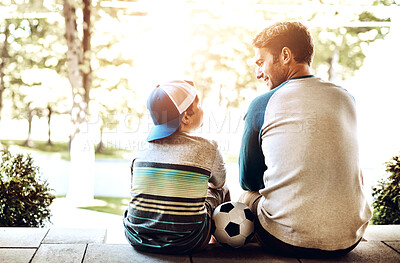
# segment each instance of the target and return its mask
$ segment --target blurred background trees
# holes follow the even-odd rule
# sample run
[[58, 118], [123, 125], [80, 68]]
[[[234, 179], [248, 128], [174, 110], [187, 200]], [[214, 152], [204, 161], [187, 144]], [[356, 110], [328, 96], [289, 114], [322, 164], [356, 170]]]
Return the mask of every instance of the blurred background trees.
[[[248, 8], [244, 6], [235, 8], [236, 0], [231, 7], [226, 9], [214, 8], [207, 10], [200, 8], [191, 12], [195, 22], [202, 21], [202, 23], [193, 23], [192, 36], [193, 53], [190, 66], [187, 70], [194, 75], [194, 79], [202, 93], [206, 97], [214, 97], [214, 102], [225, 108], [239, 107], [247, 95], [249, 90], [255, 90], [260, 89], [260, 82], [256, 80], [254, 62], [252, 58], [254, 54], [251, 42], [254, 37], [261, 29], [275, 21], [290, 20], [299, 20], [308, 25], [313, 35], [315, 48], [315, 55], [312, 66], [315, 74], [331, 81], [342, 81], [354, 76], [354, 74], [363, 64], [365, 57], [364, 53], [369, 43], [373, 42], [378, 39], [382, 39], [389, 33], [389, 26], [378, 22], [390, 22], [390, 12], [383, 12], [373, 7], [394, 5], [396, 1], [376, 1], [366, 8], [360, 8], [352, 7], [350, 1], [308, 1], [286, 0], [284, 1], [250, 1]], [[261, 24], [247, 20], [262, 18], [266, 22]]]
[[[51, 119], [52, 115], [64, 113], [68, 112], [69, 108], [67, 98], [68, 98], [63, 81], [66, 69], [65, 46], [62, 42], [63, 35], [61, 30], [62, 26], [58, 21], [51, 18], [11, 18], [0, 20], [0, 36], [3, 40], [2, 42], [0, 72], [0, 118], [6, 108], [7, 112], [5, 112], [9, 117], [19, 119], [26, 119], [28, 122], [27, 136], [25, 144], [32, 147], [31, 130], [32, 132], [32, 121], [35, 116], [48, 118], [49, 128], [49, 134], [51, 133], [50, 128]], [[32, 8], [36, 7], [37, 2], [32, 2]], [[23, 8], [18, 5], [19, 9]]]
[[[135, 80], [133, 76], [140, 70], [133, 64], [137, 52], [125, 50], [130, 43], [133, 50], [151, 28], [145, 19], [150, 19], [155, 6], [159, 1], [144, 2], [140, 1], [67, 1], [58, 0], [40, 1], [32, 0], [20, 1], [6, 0], [1, 4], [2, 12], [9, 14], [0, 20], [1, 55], [0, 72], [0, 117], [4, 107], [8, 108], [6, 115], [12, 118], [16, 117], [28, 120], [27, 130], [32, 129], [31, 120], [37, 116], [48, 118], [50, 136], [52, 116], [69, 112], [72, 123], [100, 120], [99, 135], [107, 124], [109, 129], [115, 128], [104, 122], [116, 123], [110, 116], [136, 111], [143, 115], [143, 98], [147, 94], [140, 85], [140, 76]], [[345, 80], [363, 65], [365, 47], [375, 40], [384, 38], [389, 31], [389, 25], [373, 22], [390, 22], [391, 14], [372, 7], [397, 5], [395, 1], [383, 0], [370, 1], [370, 5], [353, 4], [348, 1], [300, 1], [296, 0], [274, 1], [232, 1], [228, 7], [224, 1], [171, 1], [183, 7], [188, 14], [190, 52], [182, 74], [191, 77], [195, 82], [203, 99], [208, 100], [225, 109], [241, 107], [244, 101], [256, 95], [256, 91], [262, 89], [262, 83], [256, 80], [254, 71], [252, 39], [258, 31], [274, 21], [283, 20], [300, 20], [309, 25], [314, 37], [316, 52], [313, 64], [314, 72], [330, 80]], [[70, 51], [69, 61], [76, 64], [67, 63], [68, 46]], [[28, 130], [26, 144], [31, 144]], [[72, 23], [66, 25], [63, 15]], [[160, 39], [157, 45], [161, 47], [164, 42]], [[68, 76], [72, 84], [64, 82]], [[65, 85], [72, 85], [69, 92]], [[117, 108], [114, 101], [121, 101]], [[65, 11], [69, 3], [70, 13]], [[154, 70], [163, 71], [155, 65]], [[50, 78], [41, 78], [42, 73]], [[96, 109], [91, 112], [90, 104]], [[148, 59], [156, 60], [149, 54]], [[67, 27], [70, 35], [65, 34]], [[90, 89], [95, 93], [91, 97]]]

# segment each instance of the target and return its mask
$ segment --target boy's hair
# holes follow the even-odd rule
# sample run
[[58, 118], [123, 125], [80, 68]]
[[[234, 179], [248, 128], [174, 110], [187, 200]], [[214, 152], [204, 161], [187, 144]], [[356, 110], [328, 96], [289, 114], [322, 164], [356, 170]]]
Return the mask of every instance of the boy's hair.
[[274, 62], [278, 59], [283, 47], [289, 48], [292, 52], [294, 56], [294, 60], [299, 63], [306, 63], [311, 66], [311, 64], [314, 52], [314, 47], [312, 37], [307, 27], [299, 22], [278, 22], [266, 28], [257, 35], [253, 40], [253, 45], [257, 48], [268, 48], [274, 56]]

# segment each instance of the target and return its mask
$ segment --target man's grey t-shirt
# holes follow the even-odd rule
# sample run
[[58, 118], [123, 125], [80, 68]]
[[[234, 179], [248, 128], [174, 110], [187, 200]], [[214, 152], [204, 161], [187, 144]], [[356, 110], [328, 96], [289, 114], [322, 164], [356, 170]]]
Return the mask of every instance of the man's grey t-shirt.
[[315, 77], [306, 78], [290, 80], [272, 95], [266, 108], [261, 135], [261, 145], [267, 167], [263, 179], [265, 188], [260, 190], [262, 197], [258, 207], [258, 218], [265, 229], [279, 239], [289, 244], [302, 247], [329, 250], [345, 249], [353, 245], [362, 237], [372, 214], [363, 191], [362, 175], [359, 164], [359, 156], [355, 102], [352, 96], [344, 89]]

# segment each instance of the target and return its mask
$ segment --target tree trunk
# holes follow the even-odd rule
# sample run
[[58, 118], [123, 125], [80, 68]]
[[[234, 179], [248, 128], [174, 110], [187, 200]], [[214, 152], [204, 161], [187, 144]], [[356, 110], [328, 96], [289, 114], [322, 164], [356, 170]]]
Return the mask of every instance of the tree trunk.
[[32, 147], [34, 146], [33, 142], [31, 138], [32, 128], [33, 115], [33, 111], [30, 106], [31, 103], [28, 103], [27, 107], [26, 111], [27, 110], [28, 129], [28, 135], [26, 141], [24, 143], [25, 146]]
[[338, 49], [336, 48], [333, 53], [331, 58], [329, 61], [328, 78], [329, 81], [334, 82], [335, 82], [336, 76], [336, 69], [338, 65], [339, 57]]
[[5, 75], [4, 71], [6, 64], [6, 60], [8, 57], [8, 45], [9, 27], [10, 23], [7, 19], [5, 30], [5, 38], [3, 44], [3, 45], [1, 56], [0, 73], [0, 121], [1, 119], [1, 115], [3, 104], [3, 93], [5, 89], [5, 84], [4, 79]]
[[64, 8], [63, 8], [66, 30], [65, 38], [66, 37], [68, 49], [67, 54], [68, 75], [71, 84], [73, 99], [73, 103], [71, 111], [71, 120], [73, 125], [73, 129], [71, 133], [71, 142], [77, 133], [79, 133], [87, 122], [88, 106], [88, 91], [84, 87], [82, 72], [80, 68], [82, 64], [83, 58], [82, 50], [78, 36], [75, 8], [70, 2], [70, 0], [64, 0]]
[[101, 127], [100, 130], [100, 141], [96, 149], [96, 152], [99, 153], [104, 153], [105, 147], [104, 148], [103, 137], [103, 127]]
[[51, 136], [51, 118], [53, 113], [52, 109], [50, 105], [47, 106], [48, 112], [48, 140], [47, 144], [50, 145], [52, 145]]
[[83, 51], [83, 58], [82, 65], [83, 63], [82, 71], [83, 87], [85, 91], [84, 101], [88, 104], [90, 99], [89, 92], [91, 88], [92, 80], [91, 57], [91, 0], [83, 0], [84, 5], [83, 12], [83, 18], [84, 22], [83, 29], [83, 37], [82, 41]]
[[74, 204], [78, 206], [85, 206], [92, 204], [94, 193], [94, 161], [95, 157], [93, 144], [87, 130], [88, 118], [89, 93], [91, 85], [90, 50], [90, 20], [91, 0], [84, 0], [83, 17], [84, 22], [83, 29], [83, 38], [81, 43], [79, 39], [76, 20], [75, 7], [71, 4], [72, 0], [64, 0], [64, 14], [66, 29], [66, 37], [68, 49], [67, 56], [68, 74], [72, 89], [73, 101], [71, 112], [71, 118], [73, 126], [73, 130], [71, 131], [70, 142], [71, 171], [69, 187], [67, 198]]

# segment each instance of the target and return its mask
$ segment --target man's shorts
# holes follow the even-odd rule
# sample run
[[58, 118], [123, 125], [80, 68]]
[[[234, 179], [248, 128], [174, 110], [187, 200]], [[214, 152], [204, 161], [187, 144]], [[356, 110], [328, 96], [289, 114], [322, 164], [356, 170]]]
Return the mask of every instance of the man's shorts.
[[361, 240], [361, 239], [349, 248], [345, 249], [337, 250], [333, 251], [329, 251], [317, 249], [294, 246], [286, 243], [280, 240], [269, 233], [260, 223], [257, 216], [257, 208], [262, 195], [257, 192], [247, 191], [241, 195], [238, 201], [244, 203], [248, 206], [255, 216], [255, 238], [258, 243], [262, 246], [266, 248], [269, 252], [286, 256], [291, 257], [313, 258], [317, 257], [321, 258], [326, 257], [335, 257], [342, 256], [346, 254], [355, 248]]

